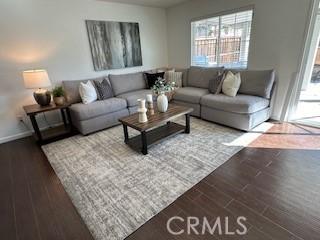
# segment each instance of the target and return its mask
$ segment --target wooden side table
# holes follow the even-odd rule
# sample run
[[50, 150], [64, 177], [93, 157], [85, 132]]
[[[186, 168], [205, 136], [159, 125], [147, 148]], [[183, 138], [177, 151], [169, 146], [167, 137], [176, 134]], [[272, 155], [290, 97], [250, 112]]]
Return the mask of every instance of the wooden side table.
[[[40, 145], [72, 135], [73, 131], [72, 123], [69, 108], [70, 104], [61, 105], [61, 106], [56, 105], [53, 103], [49, 104], [51, 105], [45, 106], [41, 106], [37, 104], [24, 106], [23, 107], [24, 110], [29, 117], [31, 121], [35, 134], [36, 139], [37, 141]], [[53, 110], [60, 110], [60, 111], [62, 118], [64, 124], [62, 128], [60, 127], [55, 127], [45, 131], [40, 131], [36, 118], [36, 115], [42, 113], [51, 111], [55, 111]]]

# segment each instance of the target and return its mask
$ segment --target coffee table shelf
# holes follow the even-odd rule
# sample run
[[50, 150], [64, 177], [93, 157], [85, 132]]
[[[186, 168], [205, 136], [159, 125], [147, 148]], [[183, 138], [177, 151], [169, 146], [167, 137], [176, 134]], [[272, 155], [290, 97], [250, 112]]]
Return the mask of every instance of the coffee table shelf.
[[[148, 147], [150, 147], [163, 141], [170, 137], [174, 136], [181, 133], [185, 132], [185, 126], [173, 122], [169, 122], [169, 123], [161, 127], [159, 127], [148, 132], [146, 132], [146, 136], [148, 143]], [[141, 136], [139, 135], [128, 139], [127, 144], [133, 149], [140, 152], [143, 146], [142, 145]]]

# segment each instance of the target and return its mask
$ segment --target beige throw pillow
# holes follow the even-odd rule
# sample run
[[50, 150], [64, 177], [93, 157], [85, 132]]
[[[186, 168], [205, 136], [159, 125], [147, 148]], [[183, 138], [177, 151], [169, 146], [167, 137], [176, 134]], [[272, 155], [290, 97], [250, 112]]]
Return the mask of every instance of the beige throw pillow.
[[230, 70], [226, 75], [223, 81], [222, 88], [223, 95], [224, 94], [228, 96], [233, 97], [235, 97], [236, 96], [241, 84], [241, 78], [240, 73], [233, 74]]
[[177, 72], [169, 71], [167, 72], [166, 73], [166, 77], [168, 82], [174, 82], [176, 87], [177, 87], [181, 88], [182, 86], [182, 72]]

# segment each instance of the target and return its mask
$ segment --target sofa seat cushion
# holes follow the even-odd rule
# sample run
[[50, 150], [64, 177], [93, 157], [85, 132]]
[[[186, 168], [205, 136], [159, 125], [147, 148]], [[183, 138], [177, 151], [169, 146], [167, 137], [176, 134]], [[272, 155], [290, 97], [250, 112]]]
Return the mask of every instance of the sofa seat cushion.
[[230, 97], [223, 94], [208, 94], [210, 95], [203, 96], [201, 100], [201, 105], [219, 110], [224, 110], [222, 111], [237, 113], [246, 114], [250, 114], [264, 109], [268, 107], [269, 105], [269, 100], [261, 97], [246, 95], [238, 94], [238, 95], [234, 97]]
[[181, 88], [177, 89], [173, 97], [174, 100], [186, 102], [190, 103], [194, 103], [199, 104], [200, 102], [201, 97], [207, 95], [209, 92], [209, 90], [207, 89], [192, 87], [183, 87], [185, 88]]
[[151, 94], [152, 94], [152, 90], [148, 89], [141, 89], [143, 90], [139, 90], [130, 92], [124, 94], [118, 95], [118, 97], [126, 100], [127, 102], [128, 107], [133, 107], [138, 105], [138, 104], [137, 100], [141, 98], [144, 99], [146, 99], [146, 95]]
[[96, 101], [94, 102], [89, 104], [85, 104], [79, 103], [71, 105], [70, 110], [72, 117], [79, 121], [81, 121], [93, 118], [122, 110], [128, 107], [127, 106], [126, 100], [119, 98], [108, 98], [110, 99], [100, 101]]

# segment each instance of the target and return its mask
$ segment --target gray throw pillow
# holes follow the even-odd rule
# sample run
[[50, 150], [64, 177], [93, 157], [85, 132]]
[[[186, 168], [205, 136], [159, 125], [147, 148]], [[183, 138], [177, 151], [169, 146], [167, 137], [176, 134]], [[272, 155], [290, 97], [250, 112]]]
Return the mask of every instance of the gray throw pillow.
[[223, 81], [225, 76], [224, 72], [223, 74], [219, 74], [219, 75], [213, 78], [209, 81], [209, 92], [213, 94], [217, 94], [221, 93]]
[[97, 91], [98, 99], [99, 100], [103, 100], [111, 98], [114, 96], [112, 88], [108, 80], [106, 79], [105, 78], [102, 82], [98, 81], [94, 81], [96, 90]]

